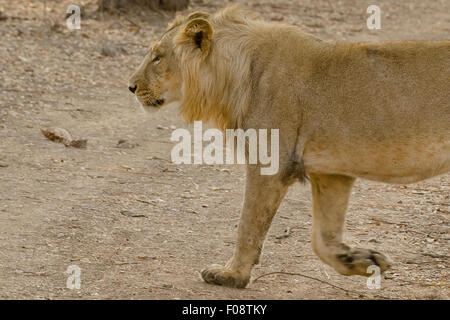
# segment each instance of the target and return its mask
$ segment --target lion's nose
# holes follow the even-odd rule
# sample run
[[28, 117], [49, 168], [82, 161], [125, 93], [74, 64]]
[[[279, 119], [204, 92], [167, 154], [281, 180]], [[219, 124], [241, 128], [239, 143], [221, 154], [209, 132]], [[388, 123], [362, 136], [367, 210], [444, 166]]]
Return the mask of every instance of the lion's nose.
[[137, 87], [136, 85], [132, 87], [130, 85], [129, 89], [134, 95], [135, 91], [136, 93]]

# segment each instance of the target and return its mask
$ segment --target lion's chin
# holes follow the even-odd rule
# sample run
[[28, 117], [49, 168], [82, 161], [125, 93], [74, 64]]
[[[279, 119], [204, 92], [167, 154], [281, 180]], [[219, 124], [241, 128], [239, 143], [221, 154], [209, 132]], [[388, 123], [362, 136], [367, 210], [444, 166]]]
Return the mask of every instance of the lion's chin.
[[150, 114], [154, 113], [158, 111], [164, 106], [166, 105], [166, 101], [163, 99], [157, 101], [159, 102], [155, 102], [153, 103], [149, 101], [143, 101], [136, 97], [137, 100], [142, 109], [147, 113], [151, 113]]
[[145, 105], [141, 104], [141, 106], [145, 113], [149, 114], [153, 114], [159, 111], [162, 107], [163, 106], [159, 106]]

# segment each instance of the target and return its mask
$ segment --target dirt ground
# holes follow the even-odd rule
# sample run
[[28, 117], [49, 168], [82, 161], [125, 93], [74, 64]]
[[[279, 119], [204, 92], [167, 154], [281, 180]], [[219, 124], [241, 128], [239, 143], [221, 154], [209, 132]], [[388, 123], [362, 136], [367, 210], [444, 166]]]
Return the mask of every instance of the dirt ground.
[[[407, 186], [358, 181], [354, 189], [347, 219], [347, 240], [350, 244], [377, 249], [389, 256], [396, 263], [383, 277], [380, 290], [367, 290], [366, 278], [341, 276], [324, 264], [313, 254], [310, 243], [311, 209], [309, 186], [294, 185], [284, 201], [267, 237], [260, 264], [254, 269], [253, 278], [273, 272], [299, 273], [322, 281], [298, 275], [272, 274], [252, 283], [244, 291], [208, 285], [201, 281], [198, 270], [213, 263], [225, 263], [232, 254], [243, 193], [244, 173], [243, 168], [224, 166], [176, 166], [170, 162], [172, 128], [193, 128], [184, 123], [173, 105], [151, 116], [144, 114], [126, 87], [127, 79], [138, 66], [151, 43], [173, 17], [174, 13], [157, 13], [143, 10], [127, 16], [95, 13], [95, 1], [78, 1], [86, 7], [80, 30], [70, 31], [65, 24], [66, 7], [75, 1], [47, 1], [45, 12], [42, 1], [1, 0], [0, 7], [7, 19], [0, 19], [0, 299], [369, 299], [448, 299], [450, 282], [449, 263], [449, 229], [450, 175]], [[322, 38], [347, 41], [418, 40], [450, 39], [450, 0], [421, 1], [351, 0], [258, 1], [246, 0], [245, 6], [261, 13], [265, 18], [295, 24]], [[75, 136], [88, 139], [87, 150], [72, 148], [46, 140], [39, 129], [53, 126], [65, 128]], [[378, 4], [382, 11], [382, 29], [370, 31], [366, 28], [367, 8], [371, 4]], [[67, 289], [65, 271], [71, 264], [81, 268], [81, 289]], [[225, 5], [224, 1], [196, 0], [187, 11], [199, 9], [212, 12]], [[101, 51], [103, 43], [114, 47], [117, 56], [104, 56]], [[130, 149], [116, 148], [119, 139], [130, 141]], [[288, 227], [293, 230], [288, 238], [276, 239]]]

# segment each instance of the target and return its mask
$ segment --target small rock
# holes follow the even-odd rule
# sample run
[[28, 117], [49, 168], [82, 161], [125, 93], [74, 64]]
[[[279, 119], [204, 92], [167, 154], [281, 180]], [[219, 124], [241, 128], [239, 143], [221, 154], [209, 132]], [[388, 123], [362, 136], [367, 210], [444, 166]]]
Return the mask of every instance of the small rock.
[[62, 143], [63, 144], [68, 147], [72, 147], [82, 149], [86, 149], [87, 147], [87, 139], [72, 139], [72, 137], [68, 131], [64, 129], [53, 127], [55, 128], [41, 129], [42, 134], [48, 139], [54, 142]]
[[70, 134], [67, 130], [61, 128], [57, 128], [53, 127], [55, 128], [41, 129], [42, 134], [48, 139], [55, 142], [62, 143], [67, 146], [71, 143], [72, 139], [71, 135]]
[[162, 130], [167, 130], [170, 128], [160, 125], [159, 126], [158, 124], [157, 129]]
[[74, 52], [72, 49], [68, 48], [63, 51], [65, 55], [66, 54], [68, 56], [72, 56]]
[[76, 139], [71, 141], [68, 146], [81, 149], [86, 149], [87, 147], [87, 139]]
[[115, 57], [120, 54], [120, 49], [116, 46], [112, 44], [106, 43], [104, 43], [101, 50], [102, 55], [111, 57]]
[[120, 139], [122, 140], [119, 140], [116, 146], [116, 148], [129, 149], [135, 148], [135, 147], [139, 146], [138, 144], [134, 144], [129, 142], [126, 140]]
[[111, 29], [121, 29], [123, 27], [122, 24], [121, 24], [117, 21], [115, 21], [113, 22], [109, 25], [110, 30]]
[[8, 164], [4, 162], [0, 162], [0, 168], [3, 167], [3, 168], [8, 167], [9, 167], [9, 164]]
[[119, 140], [119, 141], [116, 146], [116, 148], [118, 148], [129, 149], [130, 147], [130, 145], [128, 141], [124, 140]]
[[291, 234], [291, 228], [288, 227], [285, 231], [285, 232], [281, 234], [276, 236], [276, 239], [281, 239], [288, 238]]
[[142, 218], [146, 217], [146, 215], [133, 212], [125, 210], [123, 210], [122, 209], [121, 214], [128, 217], [138, 218]]

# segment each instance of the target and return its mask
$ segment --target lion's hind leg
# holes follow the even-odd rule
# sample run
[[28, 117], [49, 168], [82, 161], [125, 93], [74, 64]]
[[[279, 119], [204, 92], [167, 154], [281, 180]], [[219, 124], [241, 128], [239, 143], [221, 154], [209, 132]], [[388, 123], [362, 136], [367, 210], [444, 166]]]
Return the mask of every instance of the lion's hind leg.
[[355, 179], [347, 176], [310, 174], [313, 199], [313, 224], [312, 245], [315, 252], [320, 258], [324, 262], [330, 265], [338, 272], [344, 275], [356, 275], [369, 276], [373, 273], [368, 273], [368, 268], [373, 265], [378, 266], [382, 272], [388, 269], [391, 263], [385, 255], [369, 249], [357, 248], [352, 248], [343, 243], [343, 237], [345, 216], [350, 195]]

